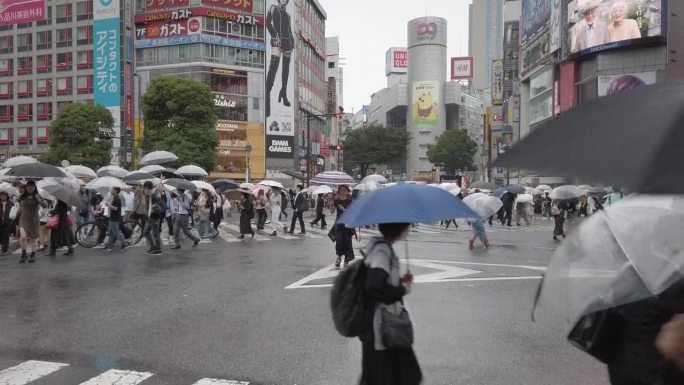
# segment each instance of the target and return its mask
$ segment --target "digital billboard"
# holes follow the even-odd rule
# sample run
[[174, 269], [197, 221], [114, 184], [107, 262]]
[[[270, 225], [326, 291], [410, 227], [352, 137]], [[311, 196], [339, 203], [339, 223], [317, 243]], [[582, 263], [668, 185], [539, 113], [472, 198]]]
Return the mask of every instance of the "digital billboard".
[[523, 44], [527, 41], [549, 23], [552, 14], [553, 0], [522, 0], [521, 33], [521, 43]]
[[265, 115], [265, 129], [267, 141], [266, 155], [271, 158], [293, 157], [292, 150], [295, 132], [294, 89], [296, 80], [295, 75], [295, 60], [296, 55], [294, 29], [295, 6], [294, 1], [287, 1], [267, 0], [266, 31], [267, 29], [266, 48]]
[[650, 72], [647, 72], [626, 74], [603, 76], [599, 76], [598, 81], [598, 96], [609, 96], [617, 94], [656, 83], [656, 74], [654, 70]]
[[664, 36], [663, 25], [663, 2], [659, 0], [573, 0], [568, 3], [568, 51], [572, 54], [585, 54], [657, 40]]

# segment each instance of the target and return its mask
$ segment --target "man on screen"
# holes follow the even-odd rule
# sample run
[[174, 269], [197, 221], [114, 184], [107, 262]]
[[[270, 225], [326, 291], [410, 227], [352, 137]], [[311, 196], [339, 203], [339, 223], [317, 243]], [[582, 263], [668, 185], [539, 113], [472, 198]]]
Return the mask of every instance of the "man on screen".
[[628, 9], [626, 2], [622, 0], [616, 0], [611, 7], [611, 18], [613, 22], [608, 26], [609, 38], [610, 42], [615, 42], [625, 40], [641, 38], [641, 34], [637, 22], [634, 20], [626, 18]]
[[577, 52], [585, 49], [604, 44], [609, 42], [609, 34], [605, 24], [598, 19], [597, 15], [600, 2], [595, 0], [587, 3], [583, 9], [584, 19], [578, 23], [576, 28], [577, 34], [574, 47], [573, 48], [573, 52]]

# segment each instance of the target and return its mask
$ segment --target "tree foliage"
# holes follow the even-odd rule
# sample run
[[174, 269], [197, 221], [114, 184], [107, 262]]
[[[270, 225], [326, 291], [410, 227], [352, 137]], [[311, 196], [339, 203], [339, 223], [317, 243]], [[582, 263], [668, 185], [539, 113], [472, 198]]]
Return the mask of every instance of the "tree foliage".
[[48, 164], [59, 165], [62, 160], [67, 160], [72, 164], [84, 165], [95, 169], [111, 163], [111, 148], [112, 144], [110, 140], [99, 140], [99, 128], [111, 129], [114, 121], [110, 111], [101, 106], [78, 103], [71, 103], [60, 110], [57, 118], [52, 122], [50, 131], [49, 150], [41, 156], [41, 161]]
[[467, 130], [447, 130], [437, 138], [435, 144], [429, 144], [427, 154], [430, 162], [443, 165], [445, 170], [449, 173], [454, 174], [458, 171], [463, 171], [467, 170], [472, 171], [477, 169], [473, 162], [473, 157], [477, 150], [477, 144], [468, 135]]
[[215, 167], [216, 149], [219, 143], [215, 129], [217, 117], [212, 95], [209, 86], [199, 81], [176, 77], [160, 77], [153, 80], [143, 98], [143, 112], [145, 124], [145, 138], [142, 145], [144, 151], [167, 150], [179, 156], [178, 165], [194, 164], [210, 171]]
[[357, 166], [360, 170], [361, 177], [365, 177], [368, 172], [368, 168], [372, 165], [388, 164], [395, 163], [399, 159], [404, 159], [406, 155], [408, 143], [410, 139], [409, 134], [405, 128], [389, 128], [379, 125], [370, 125], [370, 126], [353, 130], [346, 134], [343, 143], [345, 169], [350, 171]]

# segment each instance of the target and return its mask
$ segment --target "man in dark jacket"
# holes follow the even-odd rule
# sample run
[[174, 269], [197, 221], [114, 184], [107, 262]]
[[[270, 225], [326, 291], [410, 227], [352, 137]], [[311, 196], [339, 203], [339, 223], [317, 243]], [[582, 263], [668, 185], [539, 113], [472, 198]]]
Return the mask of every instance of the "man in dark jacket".
[[295, 225], [297, 220], [299, 220], [300, 228], [300, 235], [306, 234], [306, 232], [303, 217], [303, 213], [308, 209], [307, 205], [308, 205], [306, 194], [307, 193], [303, 192], [301, 187], [298, 187], [298, 192], [294, 198], [293, 209], [293, 214], [291, 224], [289, 231], [290, 235], [294, 232]]
[[503, 205], [502, 210], [503, 208], [504, 215], [502, 219], [501, 218], [502, 224], [506, 223], [508, 227], [512, 226], [512, 217], [513, 205], [516, 199], [516, 195], [507, 191], [501, 198]]
[[142, 230], [149, 247], [148, 254], [157, 255], [161, 254], [161, 245], [162, 243], [160, 233], [161, 222], [164, 218], [166, 213], [166, 207], [159, 194], [154, 187], [151, 181], [146, 181], [143, 186], [145, 197], [148, 203], [148, 220], [144, 229]]
[[322, 230], [326, 229], [327, 225], [325, 217], [325, 201], [324, 194], [318, 194], [316, 205], [316, 217], [313, 222], [309, 223], [312, 227], [318, 224], [319, 220], [321, 223], [320, 225]]

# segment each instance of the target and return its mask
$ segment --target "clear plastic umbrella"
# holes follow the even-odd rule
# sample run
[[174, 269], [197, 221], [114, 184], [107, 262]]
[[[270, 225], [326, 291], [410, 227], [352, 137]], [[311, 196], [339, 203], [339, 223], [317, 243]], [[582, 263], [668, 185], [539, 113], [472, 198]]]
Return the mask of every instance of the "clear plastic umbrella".
[[464, 203], [479, 215], [484, 218], [489, 217], [493, 215], [503, 206], [503, 202], [498, 198], [494, 196], [489, 195], [482, 193], [473, 193], [475, 194], [470, 194], [463, 199]]
[[163, 172], [167, 169], [166, 168], [160, 165], [148, 165], [143, 167], [136, 171], [143, 172], [145, 172], [150, 174], [154, 174]]
[[326, 185], [322, 185], [324, 186], [316, 186], [318, 187], [314, 190], [313, 190], [312, 194], [316, 196], [320, 194], [328, 194], [333, 192], [332, 188]]
[[39, 163], [39, 161], [35, 158], [27, 156], [16, 156], [6, 160], [2, 165], [3, 168], [7, 168], [25, 164]]
[[516, 199], [516, 203], [525, 203], [532, 202], [534, 199], [533, 195], [529, 194], [525, 193], [527, 194], [522, 194], [518, 195]]
[[354, 187], [354, 190], [365, 191], [372, 191], [376, 190], [380, 188], [380, 184], [373, 182], [366, 182], [359, 184]]
[[199, 190], [205, 189], [209, 191], [211, 193], [215, 195], [216, 193], [214, 186], [206, 182], [202, 181], [192, 181], [191, 183], [196, 186]]
[[573, 232], [554, 253], [545, 275], [540, 298], [540, 307], [550, 306], [561, 312], [572, 327], [581, 316], [658, 295], [682, 278], [684, 271], [684, 237], [680, 236], [684, 225], [684, 198], [677, 196], [644, 196], [626, 198], [593, 215]]
[[19, 190], [10, 184], [8, 183], [2, 182], [4, 183], [0, 183], [0, 191], [3, 191], [7, 193], [10, 197], [19, 195]]
[[124, 181], [115, 177], [109, 176], [104, 176], [102, 177], [98, 177], [87, 183], [85, 187], [88, 189], [97, 191], [99, 193], [104, 196], [108, 194], [112, 187], [118, 187], [122, 189], [129, 187]]
[[267, 186], [272, 187], [276, 187], [282, 189], [285, 187], [280, 182], [269, 180], [264, 180], [258, 183], [258, 184]]
[[83, 208], [84, 205], [78, 192], [78, 187], [74, 186], [73, 183], [66, 178], [46, 178], [37, 182], [37, 186], [48, 194], [62, 201], [71, 206], [74, 206], [78, 208]]
[[450, 190], [458, 189], [460, 192], [460, 186], [456, 183], [445, 182], [440, 184], [437, 186], [447, 191], [452, 191]]
[[179, 158], [174, 154], [168, 151], [154, 151], [147, 154], [141, 159], [140, 163], [144, 165], [158, 165], [166, 163], [174, 162]]
[[549, 195], [551, 199], [559, 200], [563, 200], [577, 198], [585, 194], [585, 192], [576, 186], [572, 185], [566, 185], [555, 188], [551, 191], [550, 195]]
[[96, 173], [98, 177], [103, 177], [107, 176], [121, 179], [125, 177], [130, 173], [126, 170], [118, 166], [108, 165], [110, 166], [105, 166], [98, 169]]
[[551, 191], [554, 189], [551, 186], [543, 184], [542, 184], [538, 186], [537, 185], [536, 189], [543, 192], [547, 191]]
[[388, 181], [384, 176], [376, 174], [372, 174], [365, 177], [361, 180], [361, 183], [374, 182], [372, 183], [383, 184], [388, 182]]
[[86, 166], [80, 165], [71, 165], [67, 167], [66, 166], [66, 171], [77, 177], [87, 178], [92, 179], [97, 177], [97, 175], [95, 171], [90, 168]]
[[459, 187], [455, 187], [457, 188], [453, 188], [447, 191], [449, 192], [449, 193], [455, 196], [457, 196], [461, 193], [462, 189]]
[[182, 176], [199, 177], [207, 176], [208, 174], [205, 170], [198, 166], [192, 165], [188, 165], [178, 168], [175, 172], [175, 173]]
[[254, 185], [254, 184], [248, 182], [244, 182], [239, 185], [239, 187], [242, 189], [246, 189], [248, 190], [255, 186]]

